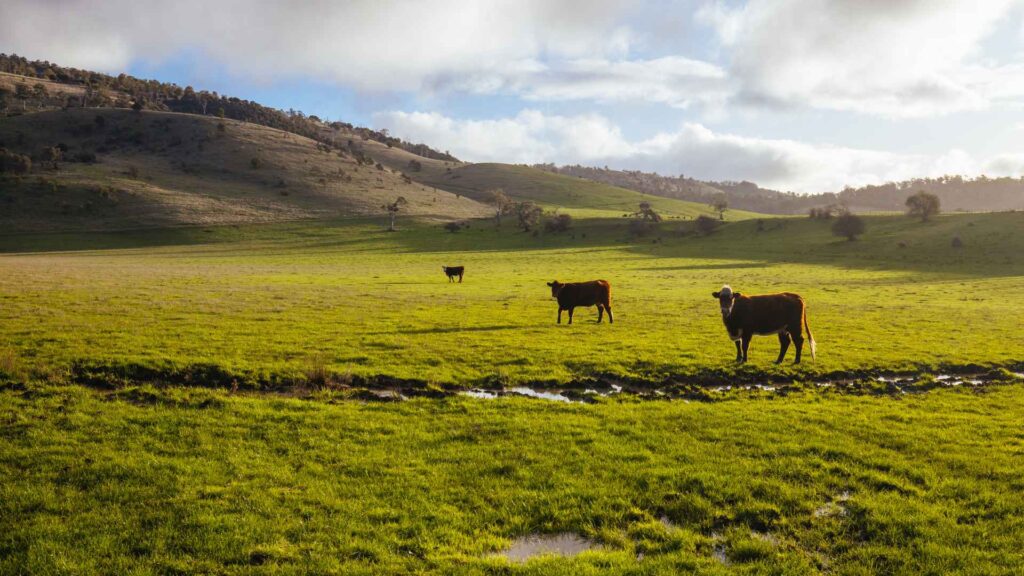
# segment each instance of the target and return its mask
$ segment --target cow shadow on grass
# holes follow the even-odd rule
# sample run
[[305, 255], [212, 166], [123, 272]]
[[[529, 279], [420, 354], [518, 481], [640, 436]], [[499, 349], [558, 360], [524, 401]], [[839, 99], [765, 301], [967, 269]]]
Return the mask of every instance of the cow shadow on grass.
[[415, 335], [438, 334], [456, 333], [465, 332], [482, 332], [499, 331], [528, 328], [528, 325], [494, 325], [491, 326], [451, 327], [441, 327], [401, 330], [384, 331], [367, 333], [366, 335], [372, 336], [395, 335]]

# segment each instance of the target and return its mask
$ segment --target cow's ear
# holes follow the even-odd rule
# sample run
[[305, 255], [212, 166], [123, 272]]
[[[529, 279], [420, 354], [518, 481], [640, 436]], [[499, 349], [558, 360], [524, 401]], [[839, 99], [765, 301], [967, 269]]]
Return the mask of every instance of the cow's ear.
[[741, 296], [741, 293], [737, 292], [734, 292], [733, 295], [733, 299], [735, 299]]
[[549, 282], [546, 284], [550, 287], [553, 287], [554, 286], [554, 282]]
[[720, 292], [716, 292], [718, 291], [712, 293], [713, 298], [718, 299], [720, 295]]

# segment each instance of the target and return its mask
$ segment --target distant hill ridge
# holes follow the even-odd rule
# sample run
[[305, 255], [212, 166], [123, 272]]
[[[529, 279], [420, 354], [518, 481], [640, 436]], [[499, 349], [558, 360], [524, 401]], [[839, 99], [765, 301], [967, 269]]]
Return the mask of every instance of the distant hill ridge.
[[833, 204], [844, 205], [855, 211], [901, 211], [908, 196], [921, 189], [939, 197], [944, 210], [982, 211], [1024, 210], [1024, 178], [992, 178], [982, 175], [975, 178], [948, 175], [936, 178], [920, 178], [856, 188], [848, 187], [838, 193], [802, 194], [766, 189], [748, 181], [702, 181], [684, 176], [665, 176], [654, 173], [572, 165], [536, 164], [534, 168], [626, 188], [649, 194], [707, 204], [723, 196], [731, 208], [774, 214], [801, 214], [812, 208]]
[[[114, 76], [91, 71], [59, 66], [46, 61], [32, 61], [16, 55], [0, 54], [0, 72], [42, 81], [32, 84], [10, 76], [0, 76], [0, 114], [12, 114], [40, 109], [94, 107], [129, 108], [136, 102], [144, 109], [220, 116], [284, 130], [328, 144], [335, 144], [342, 132], [403, 149], [423, 157], [447, 161], [458, 161], [451, 153], [438, 151], [424, 144], [410, 143], [382, 132], [342, 122], [327, 123], [315, 116], [308, 116], [299, 111], [282, 111], [250, 101], [203, 90], [197, 91], [190, 86], [182, 88], [176, 84], [136, 78], [125, 74]], [[74, 87], [64, 91], [61, 86]], [[26, 85], [19, 89], [18, 84]]]

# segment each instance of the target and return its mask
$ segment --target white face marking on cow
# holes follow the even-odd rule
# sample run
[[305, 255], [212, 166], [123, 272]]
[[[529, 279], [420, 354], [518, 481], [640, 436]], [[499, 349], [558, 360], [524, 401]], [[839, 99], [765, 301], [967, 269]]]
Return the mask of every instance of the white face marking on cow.
[[718, 294], [722, 314], [723, 318], [728, 318], [731, 314], [734, 301], [732, 288], [728, 285], [724, 285]]

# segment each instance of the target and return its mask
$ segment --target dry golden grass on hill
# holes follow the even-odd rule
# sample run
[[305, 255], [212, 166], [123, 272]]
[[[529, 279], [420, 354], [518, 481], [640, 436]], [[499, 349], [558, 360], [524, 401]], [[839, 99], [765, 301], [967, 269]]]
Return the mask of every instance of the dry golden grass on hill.
[[[113, 109], [76, 109], [25, 114], [0, 121], [0, 144], [13, 151], [35, 157], [32, 174], [18, 178], [6, 177], [0, 190], [0, 227], [9, 231], [37, 231], [67, 229], [100, 229], [184, 225], [232, 224], [346, 216], [383, 215], [381, 205], [403, 195], [409, 202], [402, 212], [420, 217], [465, 218], [487, 215], [489, 209], [469, 199], [407, 180], [399, 171], [376, 165], [375, 148], [355, 139], [352, 150], [329, 150], [310, 139], [263, 126], [206, 116]], [[42, 159], [44, 149], [60, 145], [66, 149], [56, 168]], [[76, 161], [81, 154], [96, 153], [96, 163]]]

